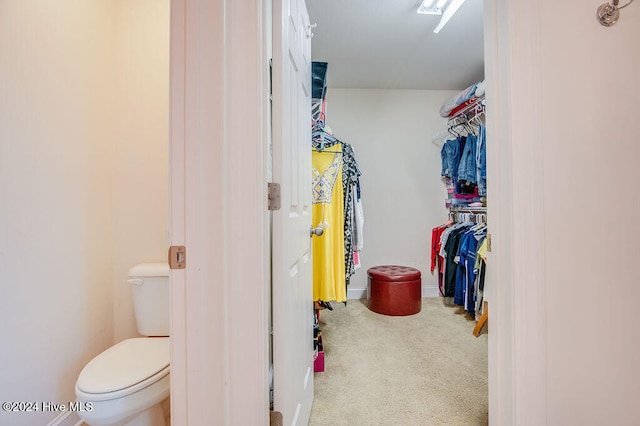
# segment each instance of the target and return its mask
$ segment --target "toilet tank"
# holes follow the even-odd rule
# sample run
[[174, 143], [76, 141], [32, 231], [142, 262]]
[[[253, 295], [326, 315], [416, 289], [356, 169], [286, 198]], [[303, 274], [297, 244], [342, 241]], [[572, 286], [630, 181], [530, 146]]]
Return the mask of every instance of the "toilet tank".
[[138, 332], [145, 336], [169, 336], [170, 324], [170, 304], [169, 267], [167, 263], [144, 263], [133, 266], [129, 271], [129, 283], [132, 289], [134, 309]]

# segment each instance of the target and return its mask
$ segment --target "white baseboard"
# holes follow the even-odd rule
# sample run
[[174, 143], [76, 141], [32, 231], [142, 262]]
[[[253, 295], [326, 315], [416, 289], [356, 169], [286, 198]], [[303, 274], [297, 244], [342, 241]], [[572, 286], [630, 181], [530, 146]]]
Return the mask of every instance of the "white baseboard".
[[349, 300], [353, 300], [366, 299], [367, 297], [367, 289], [365, 288], [352, 288], [348, 287], [347, 290], [347, 299]]
[[68, 412], [63, 412], [58, 416], [51, 421], [47, 426], [80, 426], [84, 423], [80, 418], [76, 412], [70, 411], [66, 411]]
[[438, 287], [436, 286], [422, 286], [422, 297], [425, 298], [431, 298], [438, 297], [440, 296]]
[[[367, 288], [347, 288], [347, 299], [352, 300], [367, 299]], [[437, 286], [422, 286], [422, 297], [424, 298], [439, 297], [439, 292]]]

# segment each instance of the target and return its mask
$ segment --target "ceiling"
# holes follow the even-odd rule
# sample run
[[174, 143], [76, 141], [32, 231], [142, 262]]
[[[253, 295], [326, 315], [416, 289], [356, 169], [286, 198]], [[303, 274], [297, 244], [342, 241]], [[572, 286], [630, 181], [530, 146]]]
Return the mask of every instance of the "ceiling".
[[312, 60], [328, 62], [327, 79], [328, 87], [341, 88], [417, 89], [436, 90], [461, 90], [484, 78], [483, 23], [483, 0], [467, 0], [438, 34], [434, 34], [433, 30], [439, 22], [441, 16], [416, 14], [420, 0], [306, 0], [311, 22], [318, 25], [313, 29], [312, 48]]

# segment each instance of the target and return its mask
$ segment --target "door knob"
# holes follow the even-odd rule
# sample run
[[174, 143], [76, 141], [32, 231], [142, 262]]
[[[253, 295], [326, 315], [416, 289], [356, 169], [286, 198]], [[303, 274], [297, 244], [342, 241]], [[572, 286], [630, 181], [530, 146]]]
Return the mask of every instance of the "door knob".
[[315, 236], [319, 236], [323, 235], [324, 229], [323, 227], [319, 227], [315, 228], [312, 227], [310, 230], [310, 235], [312, 236], [317, 235]]

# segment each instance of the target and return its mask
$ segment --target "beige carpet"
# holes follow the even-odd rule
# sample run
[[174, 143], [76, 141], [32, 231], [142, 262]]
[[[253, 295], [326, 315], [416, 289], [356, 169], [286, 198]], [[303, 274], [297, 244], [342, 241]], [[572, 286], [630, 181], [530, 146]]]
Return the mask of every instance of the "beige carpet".
[[333, 303], [334, 311], [322, 310], [320, 323], [325, 347], [325, 372], [315, 374], [315, 398], [309, 426], [349, 425], [354, 426], [410, 426], [455, 425], [471, 426], [488, 424], [487, 334], [476, 338], [472, 334], [475, 323], [460, 312], [460, 308], [444, 305], [441, 297], [423, 299], [422, 312], [413, 316], [396, 317], [377, 314], [367, 309], [366, 301], [349, 301], [347, 305]]

